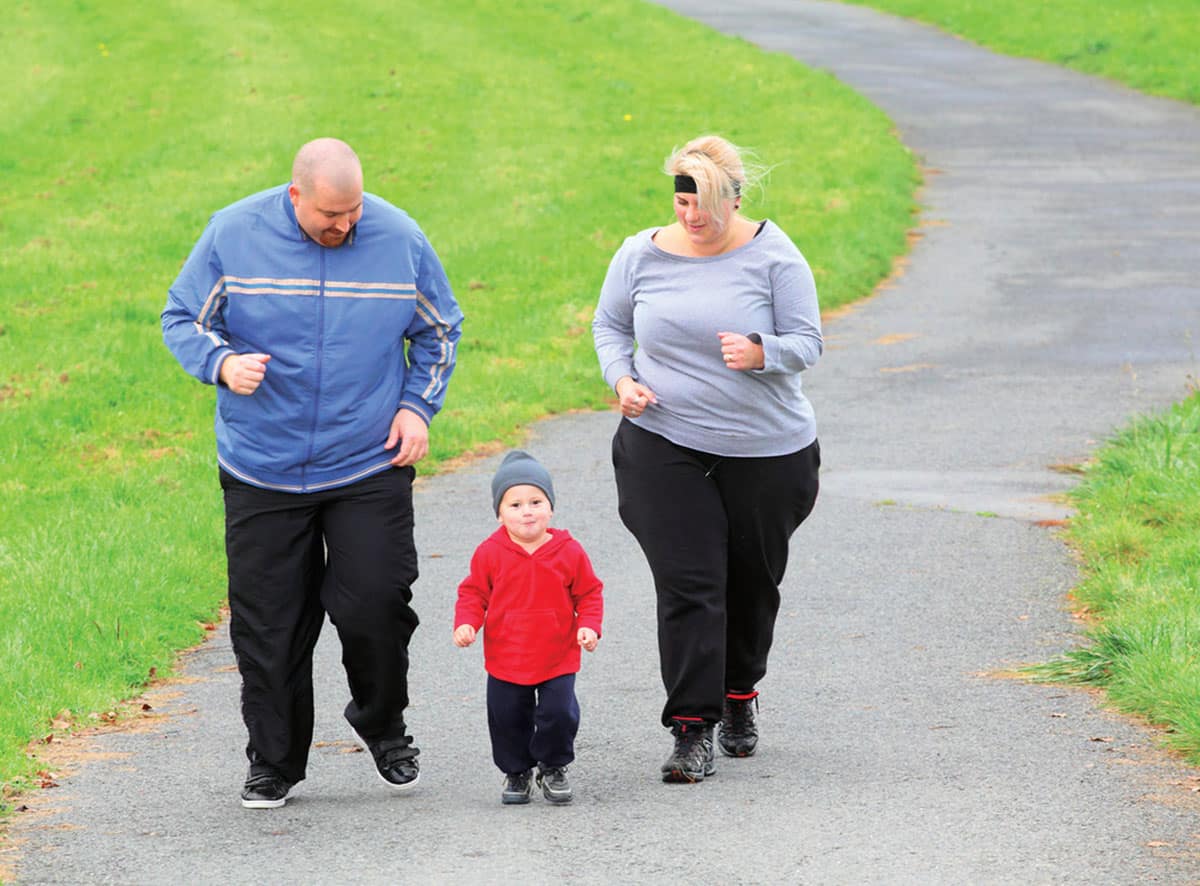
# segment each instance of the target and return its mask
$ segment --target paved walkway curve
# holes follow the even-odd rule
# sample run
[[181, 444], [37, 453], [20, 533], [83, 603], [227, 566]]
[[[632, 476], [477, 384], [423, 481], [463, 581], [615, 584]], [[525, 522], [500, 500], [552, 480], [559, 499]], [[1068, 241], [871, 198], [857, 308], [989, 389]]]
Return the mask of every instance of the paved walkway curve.
[[[416, 601], [426, 623], [414, 641], [412, 725], [423, 749], [422, 786], [409, 796], [391, 796], [349, 744], [339, 712], [346, 694], [332, 631], [319, 646], [317, 742], [309, 778], [282, 811], [241, 810], [236, 674], [224, 632], [189, 659], [186, 684], [151, 700], [167, 717], [144, 730], [91, 738], [91, 759], [18, 819], [18, 883], [229, 883], [649, 882], [657, 880], [811, 884], [1200, 882], [1200, 810], [1190, 789], [1197, 775], [1155, 750], [1150, 733], [1100, 709], [1091, 695], [994, 677], [996, 670], [1055, 654], [1077, 638], [1062, 600], [1077, 576], [1063, 546], [1032, 520], [1055, 512], [1042, 497], [1065, 486], [1049, 466], [1082, 458], [1129, 416], [1179, 400], [1195, 367], [1192, 336], [1200, 323], [1196, 231], [1200, 229], [1200, 112], [1034, 62], [1001, 58], [933, 30], [840, 4], [765, 0], [672, 0], [675, 9], [835, 73], [883, 107], [928, 167], [923, 235], [897, 284], [828, 328], [830, 349], [809, 380], [827, 463], [822, 501], [796, 539], [772, 670], [761, 686], [763, 740], [756, 758], [720, 762], [719, 774], [699, 787], [663, 786], [655, 777], [669, 740], [661, 728], [648, 573], [616, 518], [607, 449], [615, 414], [572, 415], [537, 425], [528, 444], [557, 475], [560, 523], [583, 539], [608, 587], [607, 635], [579, 678], [584, 714], [572, 807], [503, 808], [488, 755], [479, 653], [450, 645], [452, 595], [474, 545], [489, 529], [487, 484], [496, 459], [422, 484], [416, 497], [423, 571]], [[803, 113], [803, 109], [754, 108], [749, 113]]]

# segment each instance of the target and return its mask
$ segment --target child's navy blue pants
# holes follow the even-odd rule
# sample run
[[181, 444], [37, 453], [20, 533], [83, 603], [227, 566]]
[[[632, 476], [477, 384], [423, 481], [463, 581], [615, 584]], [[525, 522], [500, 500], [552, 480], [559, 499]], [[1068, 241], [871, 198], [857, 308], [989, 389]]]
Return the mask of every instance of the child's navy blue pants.
[[575, 693], [575, 673], [559, 676], [539, 684], [521, 685], [501, 680], [489, 675], [487, 682], [487, 708], [494, 763], [505, 773], [519, 773], [535, 767], [562, 767], [574, 761], [574, 741], [580, 723], [580, 709]]

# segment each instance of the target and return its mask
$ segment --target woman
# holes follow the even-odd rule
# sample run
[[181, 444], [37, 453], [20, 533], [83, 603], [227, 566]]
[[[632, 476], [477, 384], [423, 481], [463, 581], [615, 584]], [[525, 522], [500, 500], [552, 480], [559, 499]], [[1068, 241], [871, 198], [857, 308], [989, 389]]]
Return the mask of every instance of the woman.
[[742, 197], [750, 184], [740, 149], [718, 136], [703, 136], [690, 142], [668, 159], [664, 171], [674, 179], [675, 223], [642, 231], [626, 240], [610, 263], [593, 323], [594, 342], [604, 376], [618, 395], [622, 417], [611, 446], [621, 517], [644, 551], [656, 585], [661, 674], [668, 694], [661, 721], [674, 732], [675, 748], [662, 767], [663, 781], [692, 783], [714, 773], [713, 732], [717, 722], [722, 753], [734, 757], [750, 756], [757, 745], [757, 684], [765, 675], [791, 535], [813, 508], [818, 489], [819, 450], [812, 407], [801, 391], [800, 373], [814, 364], [823, 350], [816, 290], [809, 266], [786, 234], [769, 221], [755, 222], [739, 214]]

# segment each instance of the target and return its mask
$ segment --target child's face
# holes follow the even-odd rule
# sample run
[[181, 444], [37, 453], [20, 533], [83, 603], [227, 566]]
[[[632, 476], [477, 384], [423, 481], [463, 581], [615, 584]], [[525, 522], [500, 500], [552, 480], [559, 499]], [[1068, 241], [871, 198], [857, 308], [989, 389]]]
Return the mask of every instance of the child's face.
[[532, 485], [517, 485], [507, 489], [501, 500], [498, 518], [512, 540], [518, 543], [530, 543], [540, 541], [546, 533], [552, 514], [552, 510], [549, 500], [541, 489]]

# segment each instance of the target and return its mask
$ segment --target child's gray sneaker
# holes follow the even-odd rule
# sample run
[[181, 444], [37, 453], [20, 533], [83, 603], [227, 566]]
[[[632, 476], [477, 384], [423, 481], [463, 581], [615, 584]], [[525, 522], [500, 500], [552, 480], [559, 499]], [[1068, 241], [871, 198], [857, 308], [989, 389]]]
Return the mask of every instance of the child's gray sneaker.
[[506, 774], [502, 795], [502, 804], [509, 805], [526, 804], [530, 802], [533, 790], [533, 780], [532, 769], [522, 772]]
[[565, 767], [539, 767], [537, 782], [541, 786], [545, 799], [554, 804], [563, 804], [570, 803], [573, 798], [573, 793], [568, 781]]

